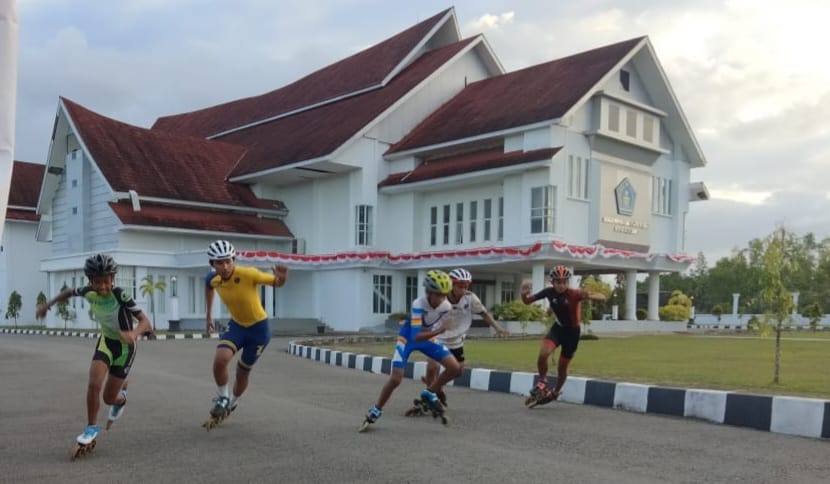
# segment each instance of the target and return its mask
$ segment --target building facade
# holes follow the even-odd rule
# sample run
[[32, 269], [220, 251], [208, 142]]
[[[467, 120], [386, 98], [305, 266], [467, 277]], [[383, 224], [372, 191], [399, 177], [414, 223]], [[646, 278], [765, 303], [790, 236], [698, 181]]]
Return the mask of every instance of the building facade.
[[[167, 282], [168, 290], [153, 299], [157, 327], [165, 328], [169, 321], [203, 321], [207, 243], [220, 237], [231, 241], [239, 251], [238, 263], [264, 267], [283, 262], [293, 270], [288, 284], [278, 290], [263, 290], [263, 302], [275, 324], [292, 319], [318, 320], [339, 331], [381, 324], [391, 312], [405, 311], [420, 291], [419, 282], [428, 269], [464, 266], [474, 274], [476, 292], [488, 306], [515, 298], [524, 279], [541, 289], [552, 264], [567, 264], [579, 275], [625, 273], [630, 295], [622, 316], [634, 320], [636, 274], [650, 273], [649, 319], [656, 319], [660, 273], [684, 270], [693, 259], [685, 256], [685, 224], [691, 201], [708, 199], [704, 184], [691, 181], [691, 171], [706, 162], [647, 37], [640, 37], [507, 73], [482, 35], [461, 39], [454, 10], [450, 8], [378, 44], [272, 92], [184, 114], [161, 117], [147, 130], [99, 115], [67, 99], [60, 99], [38, 206], [37, 240], [50, 243], [51, 253], [39, 261], [51, 293], [80, 281], [83, 259], [96, 251], [111, 253], [119, 263], [118, 284], [131, 289], [149, 313], [150, 301], [139, 289], [149, 277]], [[220, 304], [216, 317], [227, 315]]]

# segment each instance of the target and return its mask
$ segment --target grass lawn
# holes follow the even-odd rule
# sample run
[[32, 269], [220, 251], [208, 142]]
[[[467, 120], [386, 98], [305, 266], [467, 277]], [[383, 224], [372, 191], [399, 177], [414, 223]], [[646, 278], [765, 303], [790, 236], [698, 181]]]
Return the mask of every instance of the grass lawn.
[[[761, 338], [750, 335], [725, 335], [721, 336], [684, 334], [628, 336], [600, 336], [600, 340], [583, 340], [570, 367], [570, 375], [624, 382], [643, 383], [675, 387], [716, 389], [761, 394], [803, 396], [830, 399], [830, 335], [820, 333], [801, 332], [786, 334], [782, 341], [780, 384], [773, 384], [774, 362], [774, 337]], [[472, 339], [465, 343], [466, 365], [470, 367], [536, 372], [536, 359], [540, 339], [510, 339], [506, 340], [484, 339]], [[360, 345], [337, 345], [337, 350], [391, 357], [394, 342], [368, 343]], [[423, 361], [422, 355], [418, 354], [412, 360]], [[550, 374], [555, 376], [555, 366], [551, 364]]]

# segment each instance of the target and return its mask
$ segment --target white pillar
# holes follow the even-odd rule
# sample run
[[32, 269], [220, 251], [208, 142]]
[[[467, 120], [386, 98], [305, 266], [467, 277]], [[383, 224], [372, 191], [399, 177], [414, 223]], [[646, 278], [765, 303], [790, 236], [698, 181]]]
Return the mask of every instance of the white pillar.
[[[531, 279], [533, 288], [532, 293], [534, 294], [540, 291], [546, 287], [546, 272], [544, 263], [535, 263], [532, 268], [532, 275]], [[540, 306], [547, 310], [549, 304], [546, 298], [539, 302]]]
[[16, 1], [0, 1], [0, 107], [0, 166], [0, 240], [2, 240], [10, 188], [11, 176], [14, 158], [16, 102], [17, 98], [18, 60], [18, 20], [16, 8]]
[[740, 293], [734, 293], [732, 294], [733, 298], [732, 313], [734, 320], [738, 321], [738, 309], [739, 305]]
[[611, 318], [613, 320], [618, 320], [619, 318], [619, 309], [618, 305], [614, 304], [616, 305], [612, 305], [611, 310], [612, 311]]
[[637, 270], [627, 270], [625, 274], [626, 287], [625, 316], [625, 320], [637, 321], [636, 312], [636, 301], [637, 279]]
[[797, 291], [792, 293], [793, 300], [792, 315], [796, 315], [798, 306], [799, 297], [800, 293]]
[[653, 321], [659, 321], [659, 301], [660, 279], [659, 271], [650, 271], [649, 276], [648, 310], [647, 319]]
[[425, 279], [428, 271], [424, 269], [419, 269], [417, 275], [417, 282], [418, 290], [417, 292], [420, 298], [425, 295], [425, 290], [423, 284], [423, 282]]

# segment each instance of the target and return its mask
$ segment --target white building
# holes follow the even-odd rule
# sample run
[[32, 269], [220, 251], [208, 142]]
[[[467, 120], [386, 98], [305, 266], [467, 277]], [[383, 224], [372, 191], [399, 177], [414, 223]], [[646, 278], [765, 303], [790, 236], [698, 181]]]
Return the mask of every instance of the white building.
[[[404, 311], [419, 291], [419, 281], [428, 268], [466, 267], [474, 274], [476, 290], [488, 306], [515, 297], [522, 279], [531, 279], [538, 290], [544, 285], [546, 269], [555, 263], [568, 264], [577, 275], [625, 273], [632, 289], [636, 274], [683, 271], [692, 259], [685, 256], [685, 223], [690, 201], [707, 198], [705, 185], [690, 181], [691, 169], [705, 165], [705, 159], [647, 37], [640, 37], [506, 74], [483, 36], [461, 39], [453, 9], [448, 9], [378, 44], [272, 92], [184, 114], [159, 118], [151, 129], [138, 128], [98, 115], [69, 100], [60, 99], [38, 210], [41, 216], [37, 240], [51, 241], [52, 255], [41, 260], [52, 293], [71, 281], [80, 281], [83, 259], [94, 252], [110, 252], [119, 263], [118, 285], [136, 288], [145, 276], [177, 282], [176, 294], [159, 295], [155, 308], [158, 328], [178, 319], [199, 326], [204, 317], [203, 277], [207, 268], [205, 246], [216, 238], [229, 238], [241, 252], [238, 262], [265, 267], [279, 261], [293, 268], [288, 285], [275, 291], [263, 290], [263, 301], [278, 330], [281, 320], [315, 318], [340, 331], [381, 324], [390, 312]], [[649, 319], [657, 319], [659, 277], [650, 278]], [[630, 290], [623, 316], [634, 320], [635, 290]]]
[[21, 295], [22, 306], [17, 324], [30, 324], [34, 321], [38, 293], [47, 294], [46, 274], [39, 270], [39, 261], [50, 255], [50, 247], [48, 243], [35, 241], [39, 217], [36, 212], [39, 191], [45, 168], [42, 164], [14, 161], [13, 165], [8, 206], [6, 211], [2, 241], [0, 245], [0, 317], [4, 325], [14, 325], [14, 318], [5, 318], [11, 293], [15, 291]]

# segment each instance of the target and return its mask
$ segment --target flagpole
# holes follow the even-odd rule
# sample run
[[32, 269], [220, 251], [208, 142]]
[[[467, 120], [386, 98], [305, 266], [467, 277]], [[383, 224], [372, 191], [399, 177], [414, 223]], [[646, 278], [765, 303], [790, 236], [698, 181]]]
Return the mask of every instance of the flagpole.
[[17, 86], [18, 20], [16, 10], [16, 0], [0, 0], [0, 223], [0, 241], [2, 239], [9, 194], [14, 153], [16, 108]]

